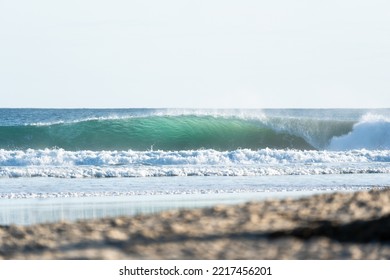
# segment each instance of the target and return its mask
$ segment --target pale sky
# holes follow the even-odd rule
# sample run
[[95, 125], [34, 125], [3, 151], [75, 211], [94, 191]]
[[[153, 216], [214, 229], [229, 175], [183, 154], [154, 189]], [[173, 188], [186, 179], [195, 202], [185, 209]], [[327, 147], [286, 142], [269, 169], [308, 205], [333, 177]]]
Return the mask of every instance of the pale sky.
[[386, 0], [307, 0], [303, 1], [283, 0], [266, 1], [256, 0], [191, 0], [138, 0], [68, 0], [64, 1], [42, 0], [0, 0], [0, 107], [116, 107], [235, 108], [279, 108], [390, 107], [390, 1]]

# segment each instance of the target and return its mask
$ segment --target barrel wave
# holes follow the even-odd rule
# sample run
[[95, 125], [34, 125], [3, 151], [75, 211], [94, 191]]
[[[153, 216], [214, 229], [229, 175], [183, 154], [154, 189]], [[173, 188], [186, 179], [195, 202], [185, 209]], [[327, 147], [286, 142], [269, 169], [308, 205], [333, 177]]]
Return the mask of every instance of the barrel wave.
[[15, 150], [57, 148], [73, 151], [86, 150], [98, 151], [107, 150], [125, 150], [144, 151], [157, 150], [172, 151], [212, 149], [218, 151], [230, 151], [240, 149], [248, 149], [255, 150], [268, 148], [276, 149], [316, 150], [390, 149], [389, 124], [388, 117], [367, 115], [357, 119], [302, 117], [257, 115], [253, 116], [216, 115], [208, 114], [149, 114], [151, 115], [92, 118], [42, 123], [12, 124], [0, 124], [0, 149]]
[[25, 149], [29, 148], [38, 149], [58, 147], [68, 150], [148, 150], [186, 150], [201, 149], [232, 150], [240, 148], [256, 149], [269, 148], [313, 149], [314, 147], [301, 136], [280, 129], [276, 129], [259, 120], [248, 120], [236, 118], [228, 118], [209, 116], [151, 116], [120, 119], [90, 120], [67, 123], [62, 123], [42, 125], [7, 126], [0, 127], [0, 148], [7, 149]]

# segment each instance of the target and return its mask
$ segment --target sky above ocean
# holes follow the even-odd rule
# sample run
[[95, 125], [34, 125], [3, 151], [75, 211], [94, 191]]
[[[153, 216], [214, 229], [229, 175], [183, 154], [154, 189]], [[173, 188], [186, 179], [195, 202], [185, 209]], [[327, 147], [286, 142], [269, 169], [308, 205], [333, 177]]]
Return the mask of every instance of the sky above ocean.
[[0, 107], [106, 107], [233, 108], [287, 108], [327, 107], [348, 108], [389, 107], [390, 101], [390, 39], [390, 2], [381, 0], [303, 1], [257, 1], [253, 0], [233, 1], [212, 0], [204, 1], [169, 0], [165, 1], [83, 0], [56, 1], [42, 0], [31, 0], [0, 1]]

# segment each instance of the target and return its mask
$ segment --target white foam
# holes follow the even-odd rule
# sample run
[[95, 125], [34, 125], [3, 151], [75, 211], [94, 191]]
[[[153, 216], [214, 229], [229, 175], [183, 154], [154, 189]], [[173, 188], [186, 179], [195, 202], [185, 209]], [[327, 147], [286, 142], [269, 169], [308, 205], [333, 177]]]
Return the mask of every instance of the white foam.
[[25, 177], [44, 177], [67, 178], [112, 178], [135, 177], [160, 177], [183, 176], [267, 176], [290, 175], [314, 175], [337, 174], [354, 174], [377, 173], [387, 174], [390, 173], [390, 164], [386, 163], [380, 163], [352, 164], [340, 163], [338, 164], [314, 164], [262, 165], [244, 165], [240, 166], [234, 165], [227, 165], [205, 166], [201, 165], [175, 166], [105, 166], [101, 167], [97, 166], [61, 167], [50, 166], [42, 167], [37, 166], [23, 167], [6, 167], [0, 168], [0, 177], [14, 178]]
[[0, 150], [0, 177], [53, 177], [64, 178], [121, 177], [179, 176], [259, 176], [282, 175], [333, 174], [358, 173], [389, 173], [390, 167], [390, 150], [369, 150], [333, 151], [311, 151], [264, 149], [255, 151], [247, 149], [223, 152], [212, 150], [164, 151], [69, 151], [61, 149], [49, 149], [39, 150], [29, 149], [27, 150]]
[[80, 166], [87, 165], [91, 166], [146, 165], [238, 165], [265, 164], [283, 164], [300, 163], [304, 164], [317, 163], [377, 162], [390, 162], [390, 150], [367, 150], [363, 149], [359, 150], [343, 151], [314, 151], [264, 149], [258, 150], [242, 149], [231, 151], [218, 151], [210, 149], [204, 150], [164, 151], [90, 151], [86, 150], [80, 151], [68, 151], [61, 149], [47, 149], [37, 150], [33, 149], [21, 150], [8, 150], [0, 149], [0, 166]]
[[362, 117], [361, 121], [354, 126], [352, 131], [348, 134], [343, 136], [333, 138], [328, 148], [331, 150], [340, 150], [363, 149], [367, 149], [374, 150], [379, 149], [383, 150], [390, 149], [390, 119], [386, 117], [377, 115], [368, 114]]
[[49, 149], [39, 150], [30, 149], [26, 150], [0, 150], [0, 177], [43, 177], [76, 178], [127, 177], [178, 176], [261, 176], [284, 175], [333, 174], [358, 173], [390, 173], [390, 150], [369, 150], [333, 151], [311, 151], [264, 149], [255, 151], [247, 149], [223, 152], [212, 150], [166, 151], [69, 151], [61, 149]]

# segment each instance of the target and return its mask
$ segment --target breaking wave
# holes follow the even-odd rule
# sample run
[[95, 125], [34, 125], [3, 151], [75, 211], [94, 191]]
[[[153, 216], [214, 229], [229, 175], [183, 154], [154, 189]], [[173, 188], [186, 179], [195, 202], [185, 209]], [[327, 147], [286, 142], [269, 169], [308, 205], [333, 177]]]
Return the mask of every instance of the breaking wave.
[[345, 135], [352, 131], [354, 123], [350, 121], [345, 121], [274, 117], [261, 117], [257, 118], [245, 117], [205, 115], [153, 115], [136, 117], [100, 119], [90, 119], [78, 121], [28, 125], [0, 126], [0, 148], [11, 150], [60, 148], [72, 151], [85, 150], [133, 150], [137, 151], [156, 150], [175, 151], [184, 150], [211, 149], [222, 151], [240, 149], [251, 149], [255, 150], [264, 148], [309, 150], [316, 149], [325, 149], [334, 137]]

